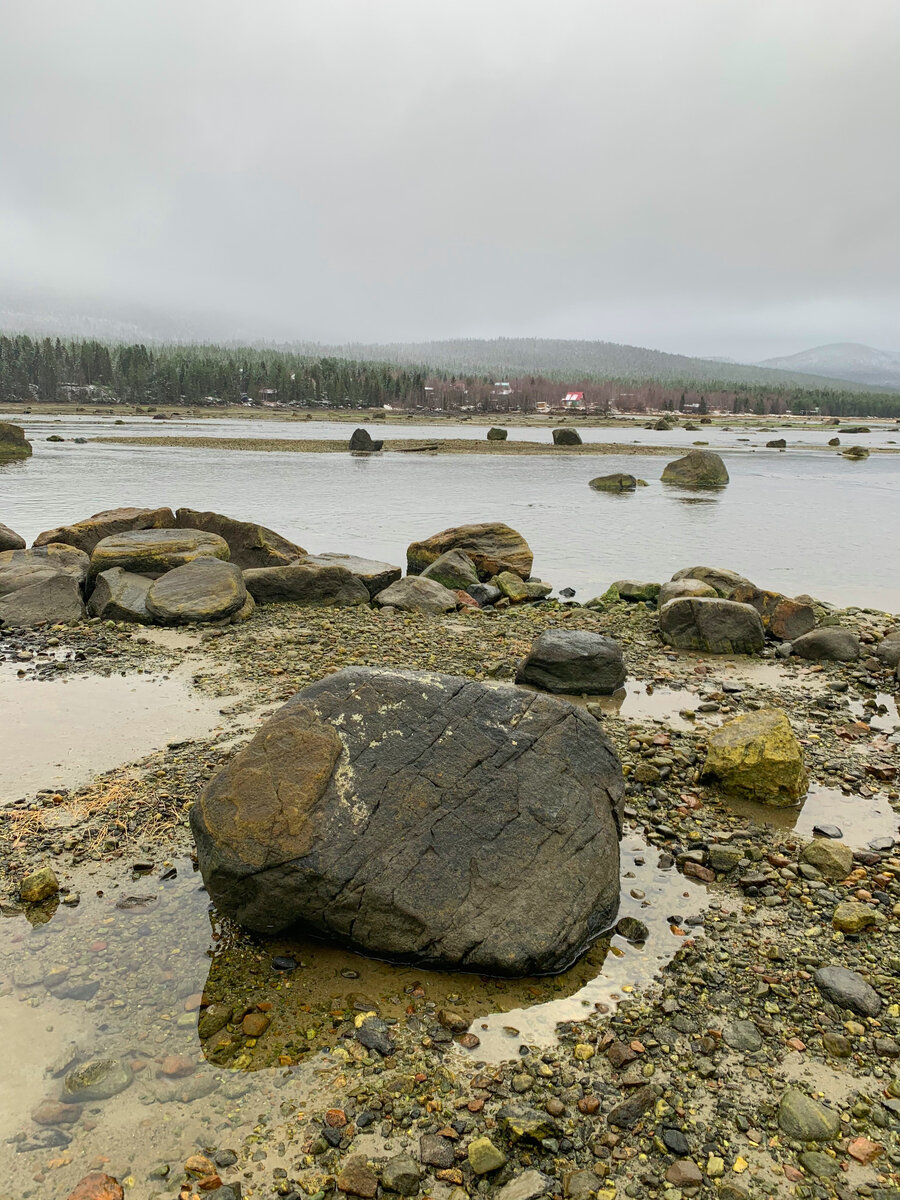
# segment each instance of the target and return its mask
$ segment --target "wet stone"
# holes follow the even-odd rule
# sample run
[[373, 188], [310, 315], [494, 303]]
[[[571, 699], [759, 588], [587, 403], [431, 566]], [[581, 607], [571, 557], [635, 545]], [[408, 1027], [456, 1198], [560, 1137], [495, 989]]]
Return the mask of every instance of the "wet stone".
[[795, 1088], [789, 1088], [782, 1097], [778, 1112], [779, 1127], [790, 1137], [802, 1142], [831, 1140], [837, 1136], [840, 1131], [841, 1123], [837, 1113]]
[[763, 1040], [756, 1025], [750, 1020], [736, 1020], [726, 1025], [723, 1032], [723, 1036], [727, 1045], [733, 1049], [744, 1052], [754, 1052], [762, 1048]]
[[123, 1091], [131, 1084], [133, 1076], [132, 1070], [126, 1062], [116, 1059], [95, 1059], [80, 1066], [66, 1075], [63, 1090], [63, 1100], [79, 1102], [105, 1100]]
[[425, 1134], [420, 1138], [419, 1151], [420, 1161], [424, 1164], [444, 1169], [452, 1167], [455, 1162], [455, 1155], [452, 1143], [443, 1137], [433, 1134]]
[[383, 1190], [403, 1196], [414, 1196], [418, 1192], [422, 1173], [417, 1163], [408, 1154], [399, 1154], [390, 1159], [383, 1165], [381, 1179]]
[[840, 966], [827, 966], [815, 971], [813, 977], [815, 985], [825, 997], [840, 1007], [848, 1008], [863, 1016], [877, 1016], [883, 1005], [878, 994], [858, 973]]

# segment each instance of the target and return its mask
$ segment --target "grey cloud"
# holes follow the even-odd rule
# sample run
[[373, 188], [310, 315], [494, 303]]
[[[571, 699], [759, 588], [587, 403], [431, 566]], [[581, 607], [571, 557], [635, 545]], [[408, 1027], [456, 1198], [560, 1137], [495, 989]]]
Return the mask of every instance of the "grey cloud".
[[849, 7], [844, 0], [560, 0], [455, 0], [452, 5], [423, 0], [258, 0], [254, 3], [156, 0], [48, 0], [40, 5], [4, 5], [0, 43], [0, 282], [10, 295], [25, 289], [124, 314], [146, 307], [176, 315], [209, 334], [345, 341], [509, 334], [598, 337], [686, 352], [761, 357], [831, 340], [859, 340], [898, 349], [900, 166], [895, 152], [900, 9], [890, 0]]

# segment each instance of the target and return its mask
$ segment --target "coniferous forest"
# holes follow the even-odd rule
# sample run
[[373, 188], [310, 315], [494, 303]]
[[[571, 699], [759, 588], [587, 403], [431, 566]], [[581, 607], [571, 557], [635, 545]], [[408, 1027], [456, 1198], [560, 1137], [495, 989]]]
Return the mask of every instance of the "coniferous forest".
[[590, 412], [719, 411], [762, 415], [787, 413], [860, 418], [900, 418], [900, 394], [813, 386], [735, 385], [727, 382], [563, 374], [557, 371], [506, 378], [500, 388], [494, 375], [454, 373], [447, 369], [301, 353], [282, 349], [180, 344], [146, 345], [0, 334], [0, 404], [65, 403], [86, 406], [122, 404], [174, 408], [244, 404], [299, 408], [393, 408], [444, 411], [533, 411], [539, 403], [557, 407], [567, 391], [581, 391]]

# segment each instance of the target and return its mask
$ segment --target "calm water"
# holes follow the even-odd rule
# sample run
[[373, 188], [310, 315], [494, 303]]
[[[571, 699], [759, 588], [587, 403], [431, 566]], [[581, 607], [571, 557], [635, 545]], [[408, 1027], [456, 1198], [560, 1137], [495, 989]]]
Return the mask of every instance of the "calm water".
[[[122, 504], [192, 506], [264, 522], [313, 552], [342, 551], [403, 563], [407, 543], [452, 525], [483, 520], [504, 520], [526, 536], [535, 553], [535, 573], [559, 587], [572, 586], [585, 601], [621, 577], [663, 580], [681, 567], [704, 564], [729, 566], [763, 585], [792, 594], [808, 592], [828, 600], [900, 611], [900, 588], [895, 535], [900, 515], [900, 456], [882, 455], [858, 463], [812, 451], [746, 451], [727, 455], [732, 484], [720, 493], [687, 493], [658, 483], [666, 458], [649, 456], [485, 458], [390, 455], [372, 457], [114, 446], [46, 442], [47, 423], [26, 426], [34, 439], [34, 458], [0, 468], [0, 519], [30, 540], [44, 529]], [[151, 422], [154, 432], [279, 436], [284, 426], [295, 436], [348, 436], [348, 426], [325, 422]], [[587, 485], [593, 476], [623, 470], [637, 474], [651, 485], [629, 495], [596, 494]], [[136, 421], [116, 427], [109, 418], [67, 418], [55, 426], [62, 436], [135, 432]], [[593, 435], [608, 440], [613, 432], [690, 442], [684, 431], [598, 430]], [[434, 430], [434, 434], [483, 436], [483, 431], [465, 425]], [[429, 428], [408, 428], [409, 436], [432, 437]], [[532, 438], [545, 431], [522, 430], [517, 433]]]

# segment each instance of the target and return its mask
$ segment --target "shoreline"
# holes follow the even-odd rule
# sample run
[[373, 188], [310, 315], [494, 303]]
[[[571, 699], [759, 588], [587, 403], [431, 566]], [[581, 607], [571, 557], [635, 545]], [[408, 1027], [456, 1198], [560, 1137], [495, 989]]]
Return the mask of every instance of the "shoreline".
[[[604, 632], [622, 644], [634, 693], [624, 710], [594, 706], [628, 777], [627, 836], [639, 835], [684, 892], [706, 888], [706, 903], [649, 896], [645, 920], [659, 924], [675, 955], [647, 977], [640, 956], [622, 944], [603, 952], [635, 972], [613, 1000], [565, 1021], [549, 1043], [505, 1033], [509, 1050], [500, 1061], [460, 1049], [441, 1014], [444, 1008], [487, 1037], [479, 1022], [505, 1006], [489, 981], [373, 963], [362, 957], [323, 953], [285, 938], [259, 940], [214, 922], [220, 941], [203, 1000], [232, 1007], [265, 1001], [272, 1026], [257, 1038], [235, 1035], [223, 1079], [208, 1100], [136, 1111], [185, 1119], [240, 1083], [254, 1112], [270, 1114], [262, 1128], [240, 1118], [229, 1099], [199, 1143], [211, 1155], [234, 1149], [235, 1164], [220, 1169], [225, 1183], [241, 1180], [245, 1197], [272, 1197], [286, 1182], [309, 1195], [329, 1196], [354, 1153], [378, 1164], [402, 1152], [419, 1161], [420, 1138], [437, 1138], [448, 1166], [422, 1164], [428, 1195], [450, 1200], [454, 1187], [479, 1192], [465, 1149], [473, 1139], [488, 1136], [507, 1158], [490, 1187], [537, 1167], [561, 1194], [567, 1177], [589, 1171], [603, 1198], [655, 1196], [675, 1162], [722, 1162], [725, 1179], [744, 1177], [768, 1195], [787, 1195], [793, 1172], [832, 1196], [831, 1176], [817, 1176], [803, 1161], [804, 1146], [779, 1128], [778, 1097], [791, 1086], [832, 1096], [845, 1121], [833, 1161], [850, 1163], [836, 1178], [877, 1190], [900, 1181], [900, 1151], [894, 1127], [876, 1117], [892, 1067], [875, 1040], [900, 1035], [900, 1017], [887, 1007], [876, 1022], [846, 1028], [847, 1014], [823, 1005], [810, 978], [817, 966], [832, 962], [862, 971], [888, 1004], [899, 1004], [900, 857], [896, 849], [866, 857], [864, 836], [851, 878], [814, 885], [796, 865], [810, 834], [794, 831], [795, 811], [735, 807], [698, 779], [706, 733], [721, 720], [773, 704], [785, 709], [804, 746], [814, 799], [823, 789], [845, 799], [844, 840], [863, 836], [856, 824], [876, 801], [900, 822], [900, 791], [865, 768], [897, 757], [873, 718], [881, 692], [897, 697], [897, 684], [864, 661], [847, 664], [676, 653], [658, 640], [655, 615], [644, 606], [609, 600], [596, 610], [547, 602], [468, 616], [434, 618], [356, 610], [263, 606], [246, 626], [187, 629], [160, 641], [150, 629], [94, 620], [75, 627], [3, 635], [0, 646], [19, 669], [36, 676], [190, 671], [199, 693], [228, 700], [229, 716], [248, 719], [338, 667], [363, 663], [436, 670], [507, 682], [534, 635], [551, 625]], [[166, 902], [166, 864], [187, 873], [185, 899], [192, 892], [187, 812], [198, 789], [254, 730], [177, 742], [66, 794], [38, 795], [0, 812], [8, 917], [14, 917], [16, 881], [27, 868], [50, 860], [64, 887], [82, 894], [79, 920], [89, 924], [81, 939], [115, 934], [101, 922], [91, 934], [97, 883], [112, 896], [146, 892], [132, 864], [150, 862], [149, 890]], [[142, 1023], [155, 1020], [150, 975], [108, 988], [99, 950], [100, 992], [87, 1005], [108, 1028], [99, 1047], [128, 1045], [130, 1011]], [[890, 895], [887, 923], [851, 938], [830, 930], [832, 908], [865, 887]], [[148, 1187], [147, 1164], [133, 1148], [102, 1142], [104, 1107], [132, 1103], [148, 1089], [138, 1080], [116, 1100], [101, 1103], [99, 1132], [68, 1131], [109, 1155], [112, 1175], [131, 1166], [139, 1190]], [[161, 1120], [152, 1158], [168, 1166], [153, 1195], [174, 1197], [191, 1144]], [[511, 1103], [551, 1120], [555, 1148], [511, 1139], [499, 1115]], [[361, 998], [389, 1020], [394, 1052], [384, 1058], [361, 1047], [353, 1032]], [[869, 643], [896, 621], [890, 614], [843, 610], [835, 615]], [[526, 1004], [543, 1003], [560, 986], [577, 986], [594, 951], [573, 972], [525, 984]], [[84, 971], [80, 941], [69, 951], [57, 935], [51, 972]], [[859, 1135], [886, 1147], [869, 1167], [848, 1156], [849, 1141]], [[286, 980], [267, 966], [272, 953], [292, 953], [308, 965]], [[639, 1095], [650, 1100], [624, 1127], [609, 1123], [618, 1105]], [[741, 848], [728, 869], [710, 868], [709, 847]], [[84, 1172], [76, 1163], [43, 1170], [46, 1179], [77, 1180]], [[846, 1039], [851, 1057], [837, 1057], [823, 1045], [823, 1037]], [[41, 1154], [16, 1155], [15, 1171], [32, 1171]], [[677, 1153], [659, 1139], [662, 1129], [681, 1132]], [[214, 1078], [202, 1053], [193, 1079]], [[197, 1011], [188, 1010], [185, 1034], [196, 1036]], [[275, 1086], [275, 1098], [263, 1100], [254, 1090]], [[85, 657], [57, 661], [61, 648]], [[455, 1139], [439, 1132], [459, 1123]], [[43, 686], [26, 677], [16, 687]]]

